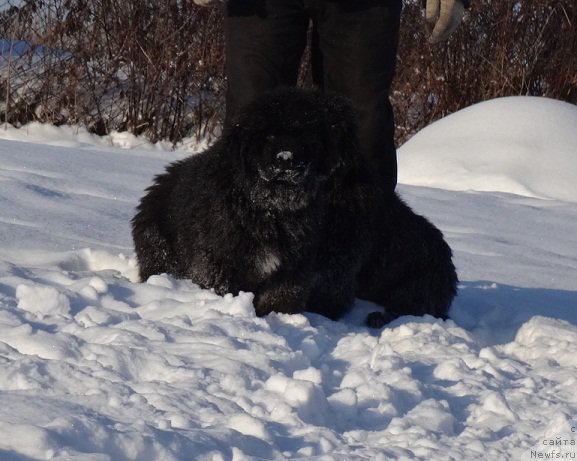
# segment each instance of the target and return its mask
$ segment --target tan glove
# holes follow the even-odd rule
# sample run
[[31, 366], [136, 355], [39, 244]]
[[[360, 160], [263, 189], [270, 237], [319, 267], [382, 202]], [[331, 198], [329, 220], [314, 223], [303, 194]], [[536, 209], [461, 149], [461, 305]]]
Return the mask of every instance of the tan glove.
[[227, 1], [225, 0], [193, 0], [193, 4], [194, 3], [199, 6], [214, 6], [220, 3], [223, 3]]
[[430, 43], [437, 43], [446, 40], [449, 36], [457, 27], [460, 23], [462, 19], [467, 1], [459, 0], [426, 0], [426, 20], [435, 26], [429, 39]]

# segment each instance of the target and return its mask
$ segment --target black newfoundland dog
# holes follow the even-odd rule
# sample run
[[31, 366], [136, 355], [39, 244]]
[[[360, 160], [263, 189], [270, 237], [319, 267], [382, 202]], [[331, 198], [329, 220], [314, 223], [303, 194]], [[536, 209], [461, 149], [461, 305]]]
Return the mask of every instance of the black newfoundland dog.
[[395, 195], [381, 192], [360, 155], [356, 139], [356, 126], [351, 108], [342, 98], [296, 89], [281, 89], [264, 95], [245, 108], [234, 125], [209, 150], [169, 165], [165, 173], [158, 176], [141, 201], [132, 222], [132, 230], [141, 281], [154, 274], [167, 273], [179, 278], [186, 278], [219, 294], [249, 291], [254, 293], [256, 314], [263, 316], [273, 311], [282, 313], [316, 312], [333, 319], [339, 318], [351, 308], [356, 296], [384, 306], [385, 311], [371, 314], [367, 320], [369, 325], [378, 327], [402, 314], [430, 314], [445, 318], [456, 289], [457, 278], [451, 260], [451, 252], [439, 231], [424, 218], [415, 214]]

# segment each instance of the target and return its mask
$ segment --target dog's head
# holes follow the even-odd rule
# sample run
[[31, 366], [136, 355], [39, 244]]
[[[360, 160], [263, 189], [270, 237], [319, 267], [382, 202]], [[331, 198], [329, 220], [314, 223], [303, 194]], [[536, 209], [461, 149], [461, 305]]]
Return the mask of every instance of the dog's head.
[[271, 206], [286, 208], [300, 208], [310, 202], [331, 178], [343, 171], [353, 162], [349, 155], [342, 152], [343, 140], [349, 134], [354, 138], [354, 124], [347, 104], [339, 98], [323, 96], [316, 92], [284, 88], [263, 95], [245, 108], [240, 114], [235, 125], [225, 137], [229, 138], [229, 146], [236, 145], [244, 179], [252, 188], [251, 195], [261, 197], [256, 201]]

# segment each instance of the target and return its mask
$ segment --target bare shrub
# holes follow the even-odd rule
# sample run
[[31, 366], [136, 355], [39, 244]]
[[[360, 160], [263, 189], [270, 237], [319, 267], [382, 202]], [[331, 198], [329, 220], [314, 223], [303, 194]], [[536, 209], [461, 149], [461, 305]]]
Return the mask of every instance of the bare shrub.
[[477, 102], [503, 96], [518, 95], [544, 96], [577, 103], [577, 5], [574, 0], [474, 0], [462, 26], [452, 35], [448, 42], [433, 46], [426, 43], [427, 31], [423, 26], [423, 12], [419, 1], [410, 0], [405, 2], [397, 71], [392, 97], [397, 113], [397, 138], [402, 142], [423, 127], [435, 120]]
[[[213, 129], [222, 112], [222, 94], [224, 86], [220, 12], [216, 9], [197, 9], [190, 0], [98, 0], [94, 1], [72, 0], [23, 0], [18, 7], [7, 8], [0, 15], [0, 36], [29, 43], [31, 52], [37, 59], [28, 59], [22, 54], [12, 53], [10, 62], [4, 59], [2, 73], [8, 108], [4, 112], [4, 118], [11, 122], [23, 123], [32, 120], [55, 123], [79, 123], [100, 134], [113, 130], [127, 130], [137, 134], [145, 134], [153, 141], [167, 139], [175, 142], [192, 133], [202, 136]], [[17, 108], [22, 94], [29, 94], [26, 115], [17, 117]], [[39, 54], [37, 44], [42, 44], [44, 51]]]
[[[200, 137], [212, 132], [222, 119], [225, 89], [222, 22], [221, 9], [196, 7], [191, 0], [0, 0], [0, 120], [20, 124], [35, 120], [57, 124], [82, 124], [100, 135], [113, 130], [128, 130], [136, 134], [143, 134], [153, 141], [164, 139], [176, 142], [192, 134]], [[573, 0], [474, 0], [463, 24], [445, 44], [429, 45], [421, 0], [404, 0], [398, 64], [392, 95], [396, 116], [398, 143], [402, 143], [418, 130], [439, 118], [479, 101], [510, 95], [544, 96], [577, 103], [577, 3]], [[300, 83], [311, 84], [310, 48], [303, 61]]]

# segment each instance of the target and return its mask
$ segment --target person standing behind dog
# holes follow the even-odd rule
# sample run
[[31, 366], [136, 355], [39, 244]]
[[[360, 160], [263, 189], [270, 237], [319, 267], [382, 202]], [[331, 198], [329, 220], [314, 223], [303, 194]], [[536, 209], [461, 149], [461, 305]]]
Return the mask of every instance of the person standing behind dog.
[[[324, 91], [346, 96], [352, 103], [358, 119], [360, 147], [383, 182], [385, 189], [394, 190], [397, 182], [397, 163], [394, 139], [394, 119], [389, 97], [396, 61], [402, 0], [192, 0], [200, 6], [225, 2], [225, 41], [227, 88], [226, 103], [225, 129], [230, 126], [241, 108], [262, 93], [280, 86], [295, 86], [302, 56], [305, 49], [310, 21], [313, 28], [311, 50], [313, 83]], [[433, 43], [445, 40], [460, 22], [469, 0], [426, 0], [426, 19], [435, 25], [429, 40]]]

